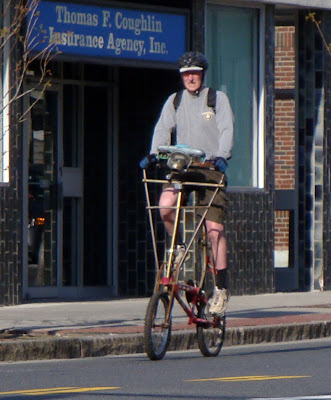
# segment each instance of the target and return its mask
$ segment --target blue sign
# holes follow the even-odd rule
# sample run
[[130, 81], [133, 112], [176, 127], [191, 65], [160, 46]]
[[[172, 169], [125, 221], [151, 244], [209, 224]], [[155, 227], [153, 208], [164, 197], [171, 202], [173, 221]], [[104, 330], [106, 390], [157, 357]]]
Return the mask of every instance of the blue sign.
[[[107, 57], [175, 63], [186, 49], [187, 18], [185, 14], [166, 13], [142, 10], [122, 9], [107, 7], [93, 6], [71, 3], [61, 3], [41, 0], [35, 12], [28, 17], [33, 24], [35, 33], [30, 41], [30, 50], [41, 51], [47, 48], [54, 48], [64, 54], [99, 57]], [[43, 40], [40, 40], [42, 31]]]

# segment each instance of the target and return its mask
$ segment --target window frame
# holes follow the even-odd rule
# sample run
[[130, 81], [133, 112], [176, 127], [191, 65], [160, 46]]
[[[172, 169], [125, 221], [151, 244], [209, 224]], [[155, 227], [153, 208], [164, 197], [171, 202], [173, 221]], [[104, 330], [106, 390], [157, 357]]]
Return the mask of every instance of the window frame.
[[[7, 41], [2, 49], [0, 49], [0, 91], [1, 95], [0, 108], [1, 112], [0, 113], [0, 185], [9, 185], [9, 151], [10, 115], [10, 100], [9, 96], [10, 88], [10, 59], [9, 55], [10, 49], [10, 45]], [[10, 26], [10, 13], [6, 12], [2, 21], [1, 28]], [[2, 4], [0, 11], [3, 16], [5, 10], [9, 11], [9, 1], [5, 0]]]
[[[257, 36], [256, 40], [258, 41], [256, 48], [258, 60], [256, 66], [257, 73], [254, 85], [255, 94], [252, 92], [252, 97], [253, 111], [252, 115], [253, 125], [252, 144], [253, 152], [251, 168], [252, 178], [252, 184], [245, 186], [232, 186], [230, 181], [229, 189], [232, 191], [242, 191], [261, 190], [265, 189], [265, 5], [256, 3], [248, 4], [245, 2], [237, 2], [234, 5], [232, 1], [224, 0], [219, 1], [207, 1], [205, 7], [205, 26], [207, 27], [207, 11], [208, 7], [217, 6], [221, 6], [246, 9], [255, 9], [259, 11], [258, 19]], [[207, 28], [205, 34], [205, 48], [207, 48]]]

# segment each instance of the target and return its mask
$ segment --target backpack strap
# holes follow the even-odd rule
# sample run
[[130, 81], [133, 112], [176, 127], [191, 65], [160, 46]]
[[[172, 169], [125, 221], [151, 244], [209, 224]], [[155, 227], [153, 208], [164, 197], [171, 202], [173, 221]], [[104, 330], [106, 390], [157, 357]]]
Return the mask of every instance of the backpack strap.
[[[207, 106], [212, 108], [214, 111], [215, 113], [216, 109], [216, 96], [217, 94], [215, 89], [211, 88], [208, 89], [207, 100]], [[176, 94], [173, 101], [173, 105], [176, 112], [180, 104], [183, 93], [183, 90], [181, 90], [176, 93]]]
[[[176, 94], [173, 101], [173, 105], [176, 113], [182, 99], [183, 91], [184, 90], [181, 90], [176, 93]], [[177, 132], [176, 127], [174, 127], [171, 132], [170, 137], [170, 144], [172, 145], [176, 145], [177, 143]]]
[[173, 103], [175, 110], [176, 112], [180, 104], [183, 93], [183, 90], [181, 90], [177, 92], [174, 98]]
[[211, 88], [210, 87], [208, 92], [207, 99], [207, 105], [212, 108], [215, 114], [216, 114], [216, 96], [217, 94], [215, 89]]

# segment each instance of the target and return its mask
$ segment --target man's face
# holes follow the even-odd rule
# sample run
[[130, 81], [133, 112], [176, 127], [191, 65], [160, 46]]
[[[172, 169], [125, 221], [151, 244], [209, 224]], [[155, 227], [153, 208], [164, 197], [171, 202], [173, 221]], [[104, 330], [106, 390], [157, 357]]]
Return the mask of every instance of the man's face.
[[186, 71], [181, 74], [182, 75], [182, 79], [185, 87], [189, 92], [194, 93], [199, 90], [202, 84], [202, 78], [203, 72], [199, 70], [193, 71], [195, 70], [191, 71]]

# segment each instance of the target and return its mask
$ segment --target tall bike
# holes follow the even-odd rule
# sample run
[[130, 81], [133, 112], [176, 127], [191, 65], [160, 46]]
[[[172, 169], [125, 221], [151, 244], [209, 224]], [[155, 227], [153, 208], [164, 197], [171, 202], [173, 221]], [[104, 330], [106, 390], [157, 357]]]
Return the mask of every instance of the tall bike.
[[[185, 174], [196, 167], [203, 168], [211, 168], [210, 164], [204, 162], [205, 152], [187, 147], [169, 146], [159, 146], [158, 151], [159, 166], [166, 164], [167, 174], [165, 179], [148, 178], [145, 170], [143, 170], [143, 181], [145, 189], [155, 262], [157, 271], [154, 293], [150, 299], [145, 316], [144, 340], [145, 350], [150, 360], [161, 360], [167, 352], [171, 341], [173, 304], [176, 300], [188, 317], [188, 324], [196, 324], [197, 339], [199, 348], [202, 354], [207, 357], [218, 355], [224, 342], [226, 322], [226, 315], [214, 316], [209, 313], [209, 299], [215, 286], [215, 269], [211, 246], [208, 240], [205, 222], [205, 217], [215, 198], [218, 191], [225, 186], [223, 174], [219, 183], [210, 183], [185, 181]], [[175, 211], [174, 231], [169, 248], [165, 253], [164, 261], [160, 261], [158, 255], [154, 225], [154, 210], [160, 210], [160, 206], [151, 206], [149, 188], [150, 184], [166, 184], [171, 183], [178, 194], [176, 206], [172, 207]], [[182, 217], [185, 211], [193, 212], [194, 218], [194, 226], [190, 234], [190, 238], [182, 258], [177, 263], [176, 252], [176, 238], [179, 233], [180, 226], [186, 224]], [[198, 201], [194, 200], [191, 204], [186, 203], [184, 193], [187, 188], [195, 194], [194, 198], [198, 197], [197, 192], [206, 188], [213, 189], [213, 194], [207, 206], [200, 206]], [[189, 273], [189, 280], [185, 274], [185, 262], [190, 254], [194, 270]]]

